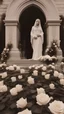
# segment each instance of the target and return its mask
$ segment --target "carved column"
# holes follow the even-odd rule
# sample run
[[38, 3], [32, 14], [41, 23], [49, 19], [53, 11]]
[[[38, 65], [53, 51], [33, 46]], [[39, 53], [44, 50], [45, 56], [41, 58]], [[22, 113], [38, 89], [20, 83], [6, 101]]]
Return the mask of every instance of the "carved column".
[[20, 53], [18, 49], [18, 37], [19, 39], [18, 30], [18, 22], [16, 21], [5, 21], [5, 38], [6, 36], [5, 44], [7, 47], [7, 44], [11, 42], [13, 47], [12, 48], [11, 52], [10, 53], [10, 59], [8, 61], [9, 63], [12, 62], [16, 61], [17, 59], [17, 61], [20, 60]]
[[47, 38], [47, 47], [50, 47], [51, 46], [51, 42], [54, 40], [56, 40], [58, 44], [59, 48], [58, 55], [62, 55], [62, 52], [60, 48], [60, 25], [61, 21], [60, 20], [58, 21], [53, 20], [55, 21], [47, 21], [46, 24]]

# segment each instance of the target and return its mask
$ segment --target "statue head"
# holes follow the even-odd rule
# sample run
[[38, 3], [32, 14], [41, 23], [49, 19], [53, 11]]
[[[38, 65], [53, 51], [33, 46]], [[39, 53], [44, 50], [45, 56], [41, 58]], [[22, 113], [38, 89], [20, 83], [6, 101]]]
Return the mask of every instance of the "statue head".
[[35, 24], [35, 26], [37, 26], [41, 25], [40, 19], [36, 19]]

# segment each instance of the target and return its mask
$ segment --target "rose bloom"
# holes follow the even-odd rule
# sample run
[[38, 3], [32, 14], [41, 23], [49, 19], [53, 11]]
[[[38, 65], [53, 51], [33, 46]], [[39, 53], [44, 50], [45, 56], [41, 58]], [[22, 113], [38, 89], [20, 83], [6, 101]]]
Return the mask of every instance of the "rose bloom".
[[46, 94], [44, 93], [40, 93], [42, 94], [38, 94], [36, 97], [36, 100], [38, 105], [46, 105], [48, 103], [50, 103], [48, 102], [52, 99]]
[[54, 71], [54, 77], [58, 77], [59, 76], [59, 72], [58, 71]]
[[25, 69], [20, 69], [20, 73], [23, 74], [25, 73]]
[[22, 79], [22, 75], [20, 75], [19, 74], [18, 79]]
[[7, 66], [5, 62], [1, 65], [5, 67]]
[[0, 92], [7, 92], [8, 89], [6, 85], [1, 85], [0, 88]]
[[23, 89], [22, 85], [17, 84], [16, 86], [17, 92], [21, 92]]
[[11, 77], [12, 82], [16, 82], [16, 77]]
[[16, 88], [12, 88], [10, 91], [10, 92], [12, 96], [16, 96], [18, 93]]
[[17, 66], [18, 67], [15, 63], [13, 66], [14, 70], [17, 70]]
[[60, 79], [60, 84], [63, 85], [64, 85], [64, 79]]
[[0, 81], [0, 86], [4, 85], [4, 81]]
[[63, 73], [59, 73], [58, 79], [59, 78], [60, 79], [64, 78], [64, 77]]
[[21, 98], [16, 102], [17, 108], [22, 108], [26, 107], [27, 103], [27, 99]]
[[18, 114], [32, 114], [32, 112], [30, 110], [26, 109], [21, 112], [18, 112]]
[[15, 68], [18, 66], [15, 64], [12, 66]]
[[8, 89], [6, 85], [1, 86], [3, 87], [2, 90], [3, 88], [3, 92], [7, 92]]
[[29, 66], [29, 69], [32, 69], [32, 66]]
[[20, 66], [17, 66], [16, 69], [16, 71], [20, 71]]
[[12, 71], [14, 71], [14, 67], [13, 66], [9, 66], [9, 70]]
[[48, 79], [46, 80], [50, 79], [50, 74], [46, 74], [45, 77], [45, 79]]
[[45, 71], [47, 70], [46, 66], [43, 66], [42, 70]]
[[28, 83], [30, 84], [34, 84], [34, 77], [33, 79], [30, 75], [30, 77], [28, 77]]
[[55, 85], [52, 83], [49, 85], [50, 89], [55, 89]]
[[64, 103], [61, 101], [55, 101], [57, 100], [54, 101], [48, 105], [50, 106], [48, 107], [53, 114], [64, 114]]
[[38, 70], [39, 68], [39, 66], [37, 66], [36, 65], [35, 70]]
[[33, 73], [34, 76], [38, 76], [38, 71], [36, 70], [34, 70]]
[[0, 64], [0, 69], [2, 66], [2, 64]]
[[46, 74], [46, 72], [42, 72], [42, 76], [45, 76]]
[[61, 62], [61, 65], [64, 65], [64, 62]]
[[37, 94], [45, 93], [45, 90], [42, 88], [37, 88]]
[[6, 70], [9, 70], [9, 67], [6, 67]]
[[55, 69], [55, 66], [50, 64], [51, 65], [47, 65], [53, 69]]
[[7, 76], [7, 72], [3, 72], [5, 73], [2, 73], [2, 78], [6, 78]]

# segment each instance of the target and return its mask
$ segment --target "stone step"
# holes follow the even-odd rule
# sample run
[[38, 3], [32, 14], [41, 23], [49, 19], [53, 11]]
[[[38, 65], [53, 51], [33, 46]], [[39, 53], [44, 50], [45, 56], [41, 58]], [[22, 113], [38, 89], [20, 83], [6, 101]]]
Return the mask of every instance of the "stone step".
[[4, 9], [7, 8], [8, 5], [6, 4], [2, 4], [1, 6], [0, 4], [0, 9]]
[[12, 65], [15, 64], [19, 66], [26, 67], [28, 67], [32, 65], [38, 65], [42, 63], [38, 60], [26, 59], [20, 59], [22, 60], [15, 61], [11, 61], [7, 62], [8, 65]]

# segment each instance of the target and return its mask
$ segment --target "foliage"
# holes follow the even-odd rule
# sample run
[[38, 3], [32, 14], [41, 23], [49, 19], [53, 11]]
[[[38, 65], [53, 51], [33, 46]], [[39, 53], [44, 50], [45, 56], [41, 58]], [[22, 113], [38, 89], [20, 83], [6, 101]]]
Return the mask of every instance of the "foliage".
[[7, 44], [7, 45], [6, 49], [5, 47], [2, 53], [1, 54], [1, 60], [2, 64], [4, 62], [6, 62], [10, 55], [11, 47], [12, 49], [12, 44], [11, 43]]
[[57, 56], [57, 53], [58, 45], [56, 40], [52, 40], [54, 41], [52, 42], [50, 47], [46, 49], [46, 53], [51, 56]]

